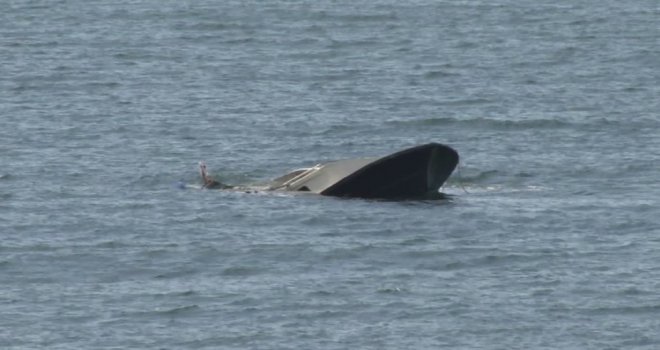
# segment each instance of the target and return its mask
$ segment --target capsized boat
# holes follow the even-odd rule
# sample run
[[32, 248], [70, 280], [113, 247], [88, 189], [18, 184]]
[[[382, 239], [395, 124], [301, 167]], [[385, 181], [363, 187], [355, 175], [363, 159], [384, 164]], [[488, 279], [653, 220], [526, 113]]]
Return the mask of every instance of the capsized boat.
[[[451, 147], [437, 143], [429, 143], [410, 148], [379, 158], [365, 158], [334, 161], [296, 170], [273, 180], [266, 189], [274, 191], [297, 191], [314, 193], [327, 196], [382, 199], [438, 198], [440, 188], [449, 177], [459, 162], [458, 153]], [[205, 167], [200, 169], [206, 188], [226, 188], [230, 187], [208, 178]]]

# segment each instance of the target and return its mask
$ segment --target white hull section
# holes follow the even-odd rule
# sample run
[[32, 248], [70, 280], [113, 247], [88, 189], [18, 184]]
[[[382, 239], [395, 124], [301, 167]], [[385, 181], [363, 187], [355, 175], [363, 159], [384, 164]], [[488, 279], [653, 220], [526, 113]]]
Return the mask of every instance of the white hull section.
[[359, 159], [355, 159], [335, 161], [323, 164], [319, 164], [311, 168], [299, 169], [281, 177], [273, 181], [271, 185], [271, 189], [280, 189], [290, 191], [308, 191], [314, 193], [320, 193], [332, 185], [358, 170], [371, 163], [378, 158], [363, 158]]

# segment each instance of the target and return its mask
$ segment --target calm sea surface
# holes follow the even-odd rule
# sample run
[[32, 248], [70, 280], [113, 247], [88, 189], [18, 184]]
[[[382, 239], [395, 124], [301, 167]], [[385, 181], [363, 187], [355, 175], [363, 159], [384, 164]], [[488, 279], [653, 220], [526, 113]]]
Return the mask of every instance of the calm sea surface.
[[[660, 5], [659, 1], [425, 1], [157, 1], [7, 0], [0, 11], [0, 349], [659, 349], [660, 343]], [[308, 195], [203, 191], [179, 184], [198, 185], [196, 163], [205, 159], [213, 173], [227, 183], [252, 185], [292, 169], [334, 159], [381, 155], [426, 142], [446, 143], [459, 151], [462, 163], [442, 191], [452, 195], [449, 200], [393, 202], [339, 199]]]

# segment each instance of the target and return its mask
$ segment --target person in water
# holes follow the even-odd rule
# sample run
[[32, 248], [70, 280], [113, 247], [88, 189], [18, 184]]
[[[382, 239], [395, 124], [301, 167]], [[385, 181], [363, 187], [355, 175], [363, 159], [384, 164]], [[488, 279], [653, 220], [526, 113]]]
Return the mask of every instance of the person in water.
[[203, 188], [212, 189], [223, 189], [232, 188], [232, 186], [227, 185], [213, 179], [213, 177], [209, 175], [206, 164], [202, 160], [199, 164], [200, 173], [203, 183]]

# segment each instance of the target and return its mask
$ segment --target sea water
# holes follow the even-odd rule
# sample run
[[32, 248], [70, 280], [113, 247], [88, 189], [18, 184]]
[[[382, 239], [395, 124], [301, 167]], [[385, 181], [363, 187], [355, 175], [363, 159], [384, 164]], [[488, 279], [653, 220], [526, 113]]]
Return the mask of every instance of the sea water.
[[[657, 1], [362, 1], [65, 1], [14, 0], [3, 2], [0, 22], [0, 349], [657, 349], [660, 345], [660, 134], [660, 9]], [[198, 190], [197, 161], [204, 160], [217, 178], [231, 184], [257, 184], [296, 168], [336, 159], [379, 156], [431, 141], [451, 145], [462, 156], [460, 165], [443, 189], [451, 198], [439, 201], [378, 201], [263, 192], [253, 193]]]

